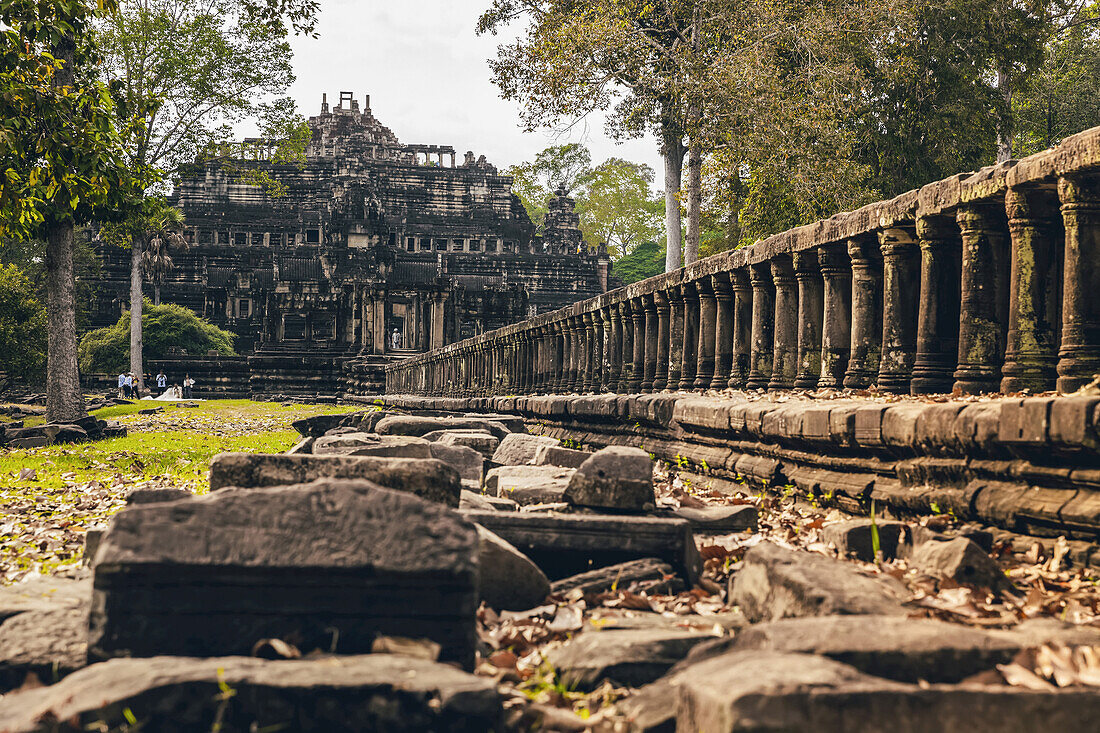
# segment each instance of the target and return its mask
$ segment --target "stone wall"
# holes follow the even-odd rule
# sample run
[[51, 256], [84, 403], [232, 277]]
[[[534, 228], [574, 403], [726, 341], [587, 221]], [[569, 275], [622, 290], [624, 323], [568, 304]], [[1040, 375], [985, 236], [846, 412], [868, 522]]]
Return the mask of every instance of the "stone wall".
[[432, 351], [386, 368], [389, 393], [460, 396], [549, 392], [652, 392], [666, 389], [868, 387], [895, 393], [1073, 392], [1100, 374], [1100, 188], [1100, 127], [1069, 137], [1058, 147], [1030, 157], [940, 181], [891, 199], [779, 234], [748, 247], [724, 253], [538, 317]]

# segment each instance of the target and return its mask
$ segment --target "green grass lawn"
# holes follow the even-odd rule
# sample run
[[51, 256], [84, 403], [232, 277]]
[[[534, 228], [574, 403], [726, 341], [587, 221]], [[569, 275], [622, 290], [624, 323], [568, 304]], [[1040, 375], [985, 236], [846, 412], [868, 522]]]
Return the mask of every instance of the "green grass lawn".
[[[357, 408], [328, 405], [284, 405], [243, 400], [220, 400], [200, 402], [193, 409], [172, 404], [145, 400], [95, 411], [95, 416], [128, 426], [129, 436], [82, 444], [30, 449], [0, 450], [0, 584], [15, 581], [29, 572], [49, 572], [80, 561], [85, 528], [103, 521], [124, 505], [126, 496], [135, 488], [183, 488], [199, 494], [207, 492], [209, 459], [222, 452], [282, 452], [300, 439], [290, 425], [293, 420], [312, 415], [348, 412]], [[165, 409], [154, 415], [137, 415], [140, 409], [159, 406]]]

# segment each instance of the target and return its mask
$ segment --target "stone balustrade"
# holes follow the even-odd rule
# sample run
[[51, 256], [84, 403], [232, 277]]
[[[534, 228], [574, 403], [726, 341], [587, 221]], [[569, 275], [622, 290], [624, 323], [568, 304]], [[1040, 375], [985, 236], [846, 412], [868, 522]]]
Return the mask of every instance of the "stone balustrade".
[[1030, 157], [933, 183], [914, 191], [765, 239], [538, 317], [422, 354], [385, 368], [388, 393], [463, 397], [508, 394], [721, 389], [868, 388], [897, 393], [1074, 391], [1100, 374], [1100, 127], [1069, 137], [1058, 147]]

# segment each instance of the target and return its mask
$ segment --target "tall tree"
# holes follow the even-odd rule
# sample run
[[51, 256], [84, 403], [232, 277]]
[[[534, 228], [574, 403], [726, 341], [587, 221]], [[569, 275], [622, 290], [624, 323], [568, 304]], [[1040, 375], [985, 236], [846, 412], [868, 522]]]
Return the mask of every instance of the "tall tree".
[[602, 242], [607, 243], [610, 256], [617, 259], [627, 255], [643, 242], [656, 240], [661, 232], [662, 202], [651, 194], [650, 188], [654, 178], [654, 171], [647, 165], [611, 158], [598, 166], [588, 175], [577, 197], [577, 207], [582, 231], [589, 245], [595, 246]]
[[[118, 130], [116, 111], [107, 87], [85, 74], [97, 67], [98, 58], [90, 39], [98, 6], [77, 0], [5, 0], [0, 11], [0, 127], [0, 235], [44, 240], [47, 277], [48, 362], [47, 367], [47, 419], [55, 422], [77, 420], [86, 414], [79, 383], [75, 313], [75, 283], [73, 257], [75, 224], [122, 208], [132, 195], [133, 181], [122, 152], [124, 135]], [[110, 7], [110, 0], [100, 0], [99, 6]]]
[[[279, 0], [239, 3], [234, 0], [122, 0], [118, 10], [107, 17], [98, 39], [106, 57], [105, 73], [116, 82], [122, 113], [142, 129], [129, 148], [130, 164], [151, 197], [163, 194], [166, 183], [178, 170], [224, 139], [232, 124], [262, 111], [263, 100], [283, 94], [294, 79], [286, 27], [279, 12], [306, 13], [291, 16], [307, 23], [313, 17], [309, 2]], [[160, 204], [144, 203], [130, 227], [136, 233], [131, 240], [131, 369], [143, 389], [142, 315], [145, 232], [149, 232], [150, 212]]]
[[583, 184], [591, 172], [591, 154], [587, 147], [575, 142], [559, 146], [551, 146], [538, 153], [532, 161], [509, 167], [504, 173], [513, 178], [513, 190], [519, 197], [533, 222], [541, 228], [547, 209], [547, 199], [561, 188], [569, 195]]

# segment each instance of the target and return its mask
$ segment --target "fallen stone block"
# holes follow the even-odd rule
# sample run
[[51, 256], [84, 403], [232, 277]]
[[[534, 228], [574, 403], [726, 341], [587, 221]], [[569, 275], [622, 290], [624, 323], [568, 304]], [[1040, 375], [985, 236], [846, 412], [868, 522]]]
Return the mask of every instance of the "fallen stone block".
[[368, 652], [377, 635], [430, 639], [442, 645], [441, 659], [472, 666], [477, 595], [477, 532], [453, 510], [404, 492], [387, 490], [369, 482], [325, 479], [309, 484], [260, 490], [225, 489], [187, 501], [129, 507], [116, 515], [97, 555], [88, 657], [96, 661], [119, 656], [193, 655], [204, 656], [247, 654], [258, 640], [272, 638], [291, 640], [305, 653], [317, 649], [351, 654]]
[[231, 657], [203, 659], [170, 657], [119, 659], [88, 667], [53, 686], [20, 692], [0, 699], [0, 729], [9, 733], [29, 733], [47, 730], [68, 733], [91, 730], [134, 730], [133, 719], [147, 731], [352, 730], [395, 731], [476, 731], [503, 730], [501, 696], [492, 680], [473, 676], [445, 664], [390, 654], [283, 660]]
[[713, 638], [713, 634], [663, 629], [631, 630], [587, 631], [573, 637], [563, 645], [549, 652], [548, 660], [567, 686], [575, 686], [582, 690], [592, 690], [607, 679], [618, 686], [635, 687], [650, 683], [661, 677], [675, 664], [686, 656], [695, 645]]
[[579, 468], [593, 453], [566, 448], [556, 445], [545, 444], [537, 447], [532, 461], [533, 465], [548, 465], [572, 468]]
[[432, 458], [428, 441], [408, 436], [382, 436], [374, 434], [358, 432], [352, 432], [339, 435], [326, 435], [316, 439], [312, 449], [313, 455], [344, 455], [367, 456], [386, 458]]
[[695, 531], [710, 533], [725, 533], [740, 532], [748, 530], [756, 530], [758, 525], [758, 511], [755, 506], [747, 505], [736, 505], [734, 506], [720, 506], [703, 508], [681, 507], [671, 512], [673, 516], [688, 520]]
[[767, 542], [761, 542], [746, 553], [730, 584], [730, 600], [739, 606], [751, 622], [772, 621], [790, 617], [854, 614], [907, 615], [902, 603], [909, 598], [906, 589], [899, 581], [887, 575], [869, 576], [849, 563], [809, 552], [789, 550]]
[[1082, 688], [1040, 692], [1019, 687], [971, 685], [911, 685], [865, 675], [854, 668], [820, 656], [756, 650], [732, 652], [686, 668], [671, 683], [678, 689], [677, 730], [728, 733], [735, 731], [844, 731], [848, 733], [878, 733], [883, 730], [928, 731], [965, 731], [977, 733], [1001, 733], [1015, 731], [1091, 729], [1100, 712], [1100, 697], [1094, 690]]
[[292, 422], [292, 426], [302, 437], [321, 437], [331, 429], [355, 424], [361, 419], [362, 413], [344, 413], [341, 414], [317, 415], [297, 420]]
[[375, 431], [380, 434], [397, 435], [409, 435], [417, 437], [421, 437], [434, 431], [463, 430], [485, 431], [502, 440], [511, 433], [502, 424], [478, 418], [449, 418], [393, 415], [380, 420], [375, 427]]
[[835, 546], [841, 556], [853, 557], [866, 562], [875, 562], [873, 535], [873, 528], [877, 529], [879, 546], [882, 560], [892, 560], [899, 556], [899, 550], [908, 540], [908, 525], [903, 522], [876, 520], [861, 518], [838, 522], [824, 526], [822, 532], [824, 541]]
[[552, 585], [552, 592], [560, 596], [576, 589], [586, 594], [604, 592], [612, 588], [625, 589], [638, 582], [660, 582], [668, 585], [668, 592], [675, 593], [684, 590], [682, 580], [676, 576], [675, 572], [669, 564], [657, 558], [645, 558], [628, 562], [599, 568], [555, 581]]
[[194, 498], [195, 494], [187, 490], [170, 488], [160, 489], [153, 489], [143, 488], [132, 491], [126, 499], [127, 506], [156, 503], [170, 501], [176, 501]]
[[921, 543], [914, 548], [909, 559], [911, 565], [926, 573], [952, 579], [957, 582], [997, 590], [1010, 584], [1000, 567], [982, 548], [965, 536], [943, 541], [932, 540]]
[[30, 449], [49, 446], [51, 441], [44, 436], [32, 436], [27, 437], [8, 439], [6, 446], [15, 449]]
[[593, 508], [638, 511], [655, 506], [656, 501], [653, 484], [653, 462], [648, 453], [636, 448], [614, 446], [602, 449], [591, 455], [574, 474], [566, 491], [566, 500], [575, 505]]
[[555, 439], [544, 436], [531, 435], [527, 434], [514, 433], [504, 437], [490, 460], [496, 464], [503, 466], [511, 466], [526, 465], [531, 463], [539, 446], [558, 446], [559, 442]]
[[468, 447], [477, 451], [487, 458], [492, 457], [500, 443], [499, 439], [489, 433], [469, 431], [446, 431], [441, 434], [437, 442], [447, 445]]
[[528, 558], [512, 545], [478, 524], [479, 547], [478, 552], [479, 580], [478, 586], [480, 599], [496, 610], [525, 610], [540, 605], [550, 592], [550, 584], [544, 573]]
[[514, 501], [504, 498], [491, 496], [467, 489], [462, 489], [459, 508], [463, 510], [468, 509], [490, 511], [515, 511], [519, 509], [519, 505]]
[[552, 466], [504, 466], [488, 470], [485, 479], [486, 492], [496, 496], [511, 499], [521, 505], [559, 502], [563, 501], [566, 489], [575, 471]]
[[485, 420], [496, 422], [507, 428], [510, 432], [517, 433], [522, 433], [526, 432], [526, 424], [522, 417], [497, 413], [463, 413], [462, 418]]
[[894, 616], [825, 616], [787, 619], [753, 625], [742, 630], [735, 638], [721, 641], [706, 649], [700, 648], [685, 661], [690, 664], [720, 653], [722, 643], [729, 649], [743, 650], [756, 649], [822, 655], [851, 666], [866, 674], [904, 682], [956, 683], [970, 676], [1009, 662], [1025, 645], [1010, 633], [978, 629], [937, 620]]
[[483, 455], [474, 449], [457, 445], [448, 445], [435, 442], [429, 444], [430, 457], [437, 459], [458, 471], [461, 479], [475, 482], [477, 486], [481, 486], [483, 480], [485, 459]]
[[75, 577], [49, 576], [38, 576], [7, 586], [0, 586], [0, 623], [19, 614], [34, 611], [47, 611], [81, 609], [87, 610], [91, 598], [92, 588], [92, 575], [87, 571], [80, 570]]
[[285, 453], [289, 455], [312, 454], [312, 447], [317, 439], [313, 437], [305, 437], [285, 452]]
[[461, 514], [471, 521], [480, 524], [509, 542], [535, 562], [551, 580], [561, 579], [597, 568], [643, 558], [658, 558], [666, 562], [690, 585], [694, 585], [699, 576], [701, 564], [689, 523], [684, 520], [629, 516], [590, 515], [524, 512], [465, 511]]
[[629, 730], [636, 733], [674, 733], [676, 725], [676, 715], [679, 696], [679, 691], [668, 678], [662, 678], [651, 684], [645, 685], [633, 695], [617, 703], [612, 709], [615, 714], [625, 719], [629, 726]]
[[259, 488], [300, 484], [323, 478], [370, 480], [384, 487], [413, 494], [429, 500], [457, 507], [461, 484], [457, 471], [438, 460], [339, 456], [225, 453], [217, 456], [211, 461], [210, 476], [210, 492], [228, 487], [247, 488]]
[[86, 665], [87, 648], [88, 610], [86, 606], [75, 608], [59, 608], [55, 610], [33, 610], [18, 614], [0, 624], [0, 696], [24, 684], [28, 674], [32, 674], [42, 683], [51, 684]]

